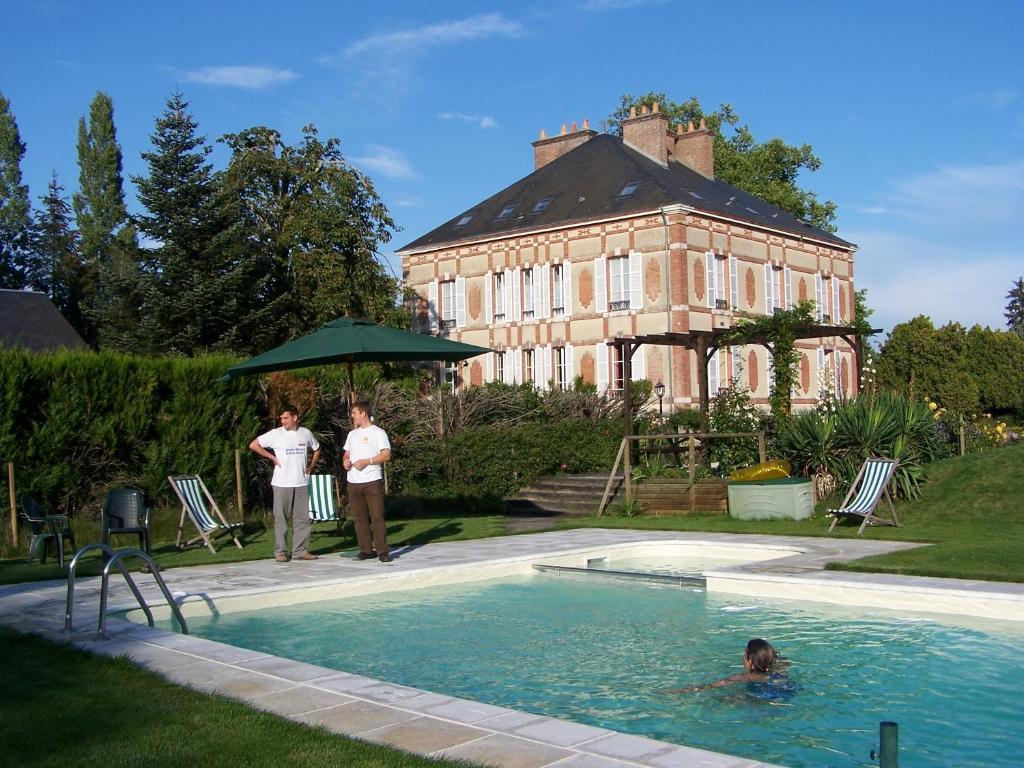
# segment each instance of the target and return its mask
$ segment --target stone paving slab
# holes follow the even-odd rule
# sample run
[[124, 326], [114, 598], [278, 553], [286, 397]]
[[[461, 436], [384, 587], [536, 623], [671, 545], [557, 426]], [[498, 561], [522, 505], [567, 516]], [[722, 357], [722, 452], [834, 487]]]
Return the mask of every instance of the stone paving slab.
[[[95, 640], [100, 580], [94, 577], [76, 583], [75, 631], [63, 633], [66, 581], [54, 581], [0, 587], [0, 623], [107, 656], [124, 656], [174, 682], [226, 695], [303, 723], [322, 725], [337, 733], [395, 745], [410, 750], [510, 768], [601, 768], [699, 766], [710, 768], [753, 768], [763, 763], [438, 694], [133, 623], [111, 616], [107, 622], [108, 641]], [[305, 563], [278, 564], [271, 561], [202, 565], [163, 572], [166, 583], [179, 602], [217, 612], [225, 600], [247, 597], [285, 599], [297, 589], [307, 592], [344, 586], [353, 588], [410, 587], [479, 572], [482, 565], [520, 568], [545, 558], [651, 544], [680, 543], [790, 549], [792, 554], [772, 560], [709, 571], [709, 580], [729, 581], [730, 591], [774, 583], [794, 597], [831, 587], [857, 594], [872, 588], [875, 594], [900, 593], [923, 599], [954, 597], [985, 610], [1009, 608], [1024, 618], [1024, 585], [823, 571], [824, 564], [904, 549], [918, 545], [872, 540], [582, 529], [461, 542], [449, 542], [396, 549], [391, 565], [333, 555]], [[136, 607], [124, 581], [111, 581], [110, 604], [114, 610]], [[132, 576], [156, 609], [156, 584], [150, 575]]]

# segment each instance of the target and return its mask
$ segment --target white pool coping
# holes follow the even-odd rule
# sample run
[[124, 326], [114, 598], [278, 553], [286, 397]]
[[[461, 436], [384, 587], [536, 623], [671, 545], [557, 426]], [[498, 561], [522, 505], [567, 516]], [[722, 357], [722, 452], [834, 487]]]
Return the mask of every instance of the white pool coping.
[[[100, 579], [79, 579], [74, 609], [75, 631], [63, 633], [66, 586], [64, 580], [0, 587], [0, 623], [107, 656], [123, 655], [174, 682], [225, 695], [303, 723], [322, 725], [335, 732], [424, 754], [510, 767], [608, 768], [693, 766], [751, 768], [765, 763], [456, 698], [303, 663], [112, 618], [108, 619], [108, 641], [95, 641]], [[397, 549], [392, 565], [329, 554], [317, 561], [285, 564], [263, 561], [172, 569], [162, 574], [187, 616], [460, 582], [532, 572], [533, 563], [576, 565], [593, 556], [658, 556], [678, 547], [734, 554], [762, 552], [773, 558], [706, 571], [708, 591], [817, 601], [869, 608], [890, 608], [1024, 622], [1024, 585], [826, 571], [825, 564], [910, 548], [918, 545], [865, 539], [842, 539], [594, 529], [576, 529]], [[111, 611], [134, 607], [134, 601], [122, 578], [111, 581]], [[136, 581], [155, 610], [161, 601], [153, 577], [138, 574]]]

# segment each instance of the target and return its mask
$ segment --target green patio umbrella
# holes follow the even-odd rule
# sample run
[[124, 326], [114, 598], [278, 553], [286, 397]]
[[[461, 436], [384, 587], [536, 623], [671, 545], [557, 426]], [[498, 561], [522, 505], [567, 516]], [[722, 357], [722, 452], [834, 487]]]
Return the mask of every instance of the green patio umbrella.
[[349, 372], [350, 393], [354, 394], [353, 364], [357, 362], [437, 361], [456, 362], [491, 351], [490, 349], [423, 334], [401, 330], [361, 319], [343, 317], [330, 322], [315, 332], [291, 341], [229, 368], [225, 377], [232, 377], [331, 364], [347, 364]]

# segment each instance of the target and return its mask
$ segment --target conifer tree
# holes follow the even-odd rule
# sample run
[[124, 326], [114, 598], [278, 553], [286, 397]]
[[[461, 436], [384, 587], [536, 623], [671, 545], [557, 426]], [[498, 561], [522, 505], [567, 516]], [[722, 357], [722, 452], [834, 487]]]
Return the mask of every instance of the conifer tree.
[[30, 277], [30, 281], [37, 290], [46, 290], [55, 305], [80, 335], [86, 326], [82, 311], [82, 267], [78, 233], [73, 226], [73, 212], [54, 171], [49, 182], [47, 194], [40, 198], [41, 208], [35, 212], [35, 223], [32, 244], [33, 262], [37, 275]]
[[1016, 280], [1007, 296], [1009, 300], [1006, 307], [1005, 316], [1009, 330], [1024, 338], [1024, 276]]
[[151, 324], [158, 351], [190, 355], [208, 349], [235, 349], [238, 339], [234, 329], [237, 313], [236, 304], [242, 288], [238, 283], [233, 254], [235, 247], [231, 209], [221, 194], [208, 156], [212, 149], [197, 132], [197, 126], [181, 93], [175, 93], [167, 100], [164, 112], [156, 119], [151, 151], [142, 154], [148, 165], [148, 176], [132, 177], [147, 214], [135, 217], [140, 231], [159, 245], [144, 252], [144, 265], [150, 281], [144, 303], [144, 323]]
[[82, 272], [82, 286], [84, 313], [88, 326], [82, 337], [95, 346], [100, 342], [103, 326], [118, 322], [112, 311], [119, 303], [111, 293], [109, 271], [115, 250], [124, 245], [124, 239], [131, 236], [130, 230], [125, 231], [128, 217], [124, 199], [121, 150], [117, 142], [111, 97], [99, 91], [91, 102], [88, 122], [84, 117], [79, 120], [78, 136], [79, 192], [73, 196], [73, 205], [81, 238]]
[[31, 229], [31, 221], [28, 185], [23, 185], [20, 163], [27, 149], [20, 139], [19, 131], [8, 100], [0, 92], [0, 288], [22, 288], [26, 286], [25, 263]]

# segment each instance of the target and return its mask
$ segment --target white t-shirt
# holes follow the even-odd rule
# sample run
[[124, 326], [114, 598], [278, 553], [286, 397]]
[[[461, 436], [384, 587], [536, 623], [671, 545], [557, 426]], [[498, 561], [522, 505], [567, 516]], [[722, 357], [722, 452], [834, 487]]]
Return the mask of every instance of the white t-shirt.
[[375, 458], [380, 452], [391, 447], [386, 431], [374, 425], [368, 427], [353, 429], [348, 435], [343, 449], [349, 453], [349, 458], [353, 465], [347, 472], [347, 482], [358, 484], [381, 480], [383, 476], [382, 466], [378, 464], [370, 464], [361, 470], [355, 468], [354, 463], [358, 460]]
[[301, 426], [293, 430], [287, 430], [282, 426], [258, 436], [258, 444], [264, 448], [273, 450], [279, 465], [274, 468], [271, 484], [278, 487], [300, 487], [308, 484], [308, 477], [305, 472], [307, 464], [307, 450], [317, 451], [320, 444], [309, 430]]

